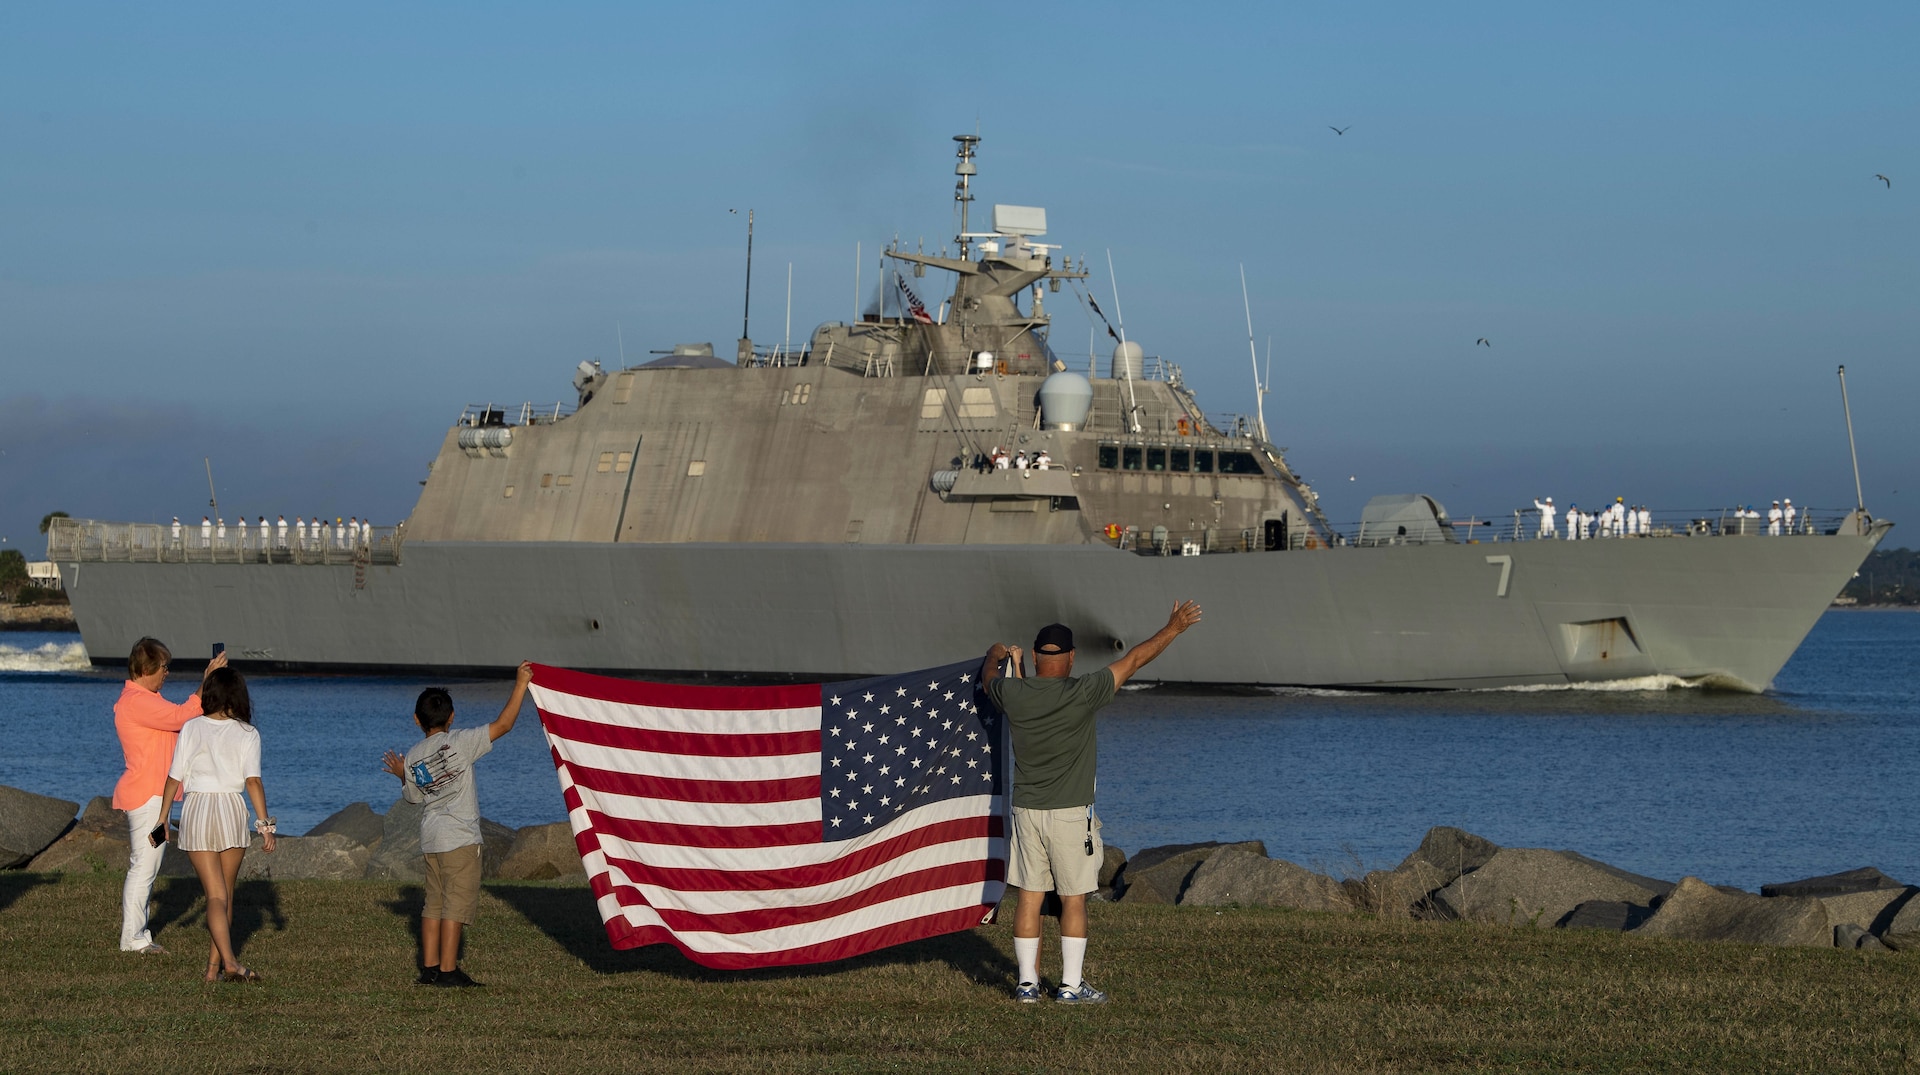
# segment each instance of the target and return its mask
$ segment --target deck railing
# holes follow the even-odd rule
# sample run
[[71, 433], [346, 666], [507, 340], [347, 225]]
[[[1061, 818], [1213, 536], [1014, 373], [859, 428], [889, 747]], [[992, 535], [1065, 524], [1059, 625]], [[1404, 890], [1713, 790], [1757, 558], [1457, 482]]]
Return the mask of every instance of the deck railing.
[[48, 559], [57, 562], [121, 562], [328, 565], [400, 564], [404, 542], [404, 526], [362, 528], [357, 536], [347, 527], [320, 526], [318, 533], [290, 528], [282, 539], [277, 529], [251, 528], [243, 534], [236, 527], [204, 536], [197, 526], [115, 522], [58, 518], [51, 521], [48, 533]]

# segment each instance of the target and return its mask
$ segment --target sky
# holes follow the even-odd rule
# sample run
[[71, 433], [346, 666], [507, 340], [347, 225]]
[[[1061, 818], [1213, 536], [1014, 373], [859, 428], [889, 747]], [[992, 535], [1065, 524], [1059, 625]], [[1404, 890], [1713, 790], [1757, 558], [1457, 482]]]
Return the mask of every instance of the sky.
[[[33, 5], [11, 11], [0, 44], [0, 547], [44, 552], [37, 524], [47, 511], [134, 522], [205, 513], [209, 462], [224, 513], [404, 518], [443, 434], [467, 403], [571, 400], [574, 365], [707, 340], [725, 355], [740, 325], [745, 208], [756, 212], [754, 338], [781, 340], [791, 264], [793, 338], [853, 313], [856, 243], [870, 287], [880, 244], [952, 243], [952, 134], [980, 132], [978, 201], [1044, 206], [1062, 253], [1091, 259], [1102, 304], [1117, 285], [1128, 336], [1181, 367], [1209, 413], [1251, 413], [1255, 400], [1239, 274], [1245, 269], [1257, 350], [1272, 349], [1268, 426], [1338, 522], [1378, 493], [1429, 492], [1458, 516], [1502, 516], [1538, 497], [1704, 511], [1754, 500], [1849, 508], [1854, 494], [1835, 367], [1847, 365], [1867, 507], [1900, 523], [1920, 501], [1916, 290], [1920, 8], [1899, 4], [1031, 5], [969, 8], [912, 4], [554, 5]], [[1054, 303], [1056, 352], [1084, 355], [1085, 314]]]

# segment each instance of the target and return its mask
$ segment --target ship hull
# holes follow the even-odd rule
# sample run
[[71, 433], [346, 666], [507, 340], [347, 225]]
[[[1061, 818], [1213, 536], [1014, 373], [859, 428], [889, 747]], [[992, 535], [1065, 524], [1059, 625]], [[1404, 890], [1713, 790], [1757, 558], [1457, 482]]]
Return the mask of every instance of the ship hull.
[[369, 566], [70, 562], [61, 566], [85, 645], [98, 664], [120, 664], [137, 638], [154, 633], [187, 658], [223, 641], [243, 668], [492, 672], [525, 660], [639, 675], [834, 678], [937, 665], [983, 651], [993, 642], [1024, 643], [1040, 625], [1058, 620], [1076, 629], [1084, 671], [1156, 631], [1177, 599], [1199, 600], [1206, 619], [1142, 677], [1167, 682], [1377, 688], [1484, 688], [1668, 676], [1738, 690], [1763, 691], [1886, 530], [1882, 523], [1865, 535], [1676, 538], [1346, 548], [1187, 557], [1145, 557], [1100, 546], [999, 546], [409, 542], [402, 564]]

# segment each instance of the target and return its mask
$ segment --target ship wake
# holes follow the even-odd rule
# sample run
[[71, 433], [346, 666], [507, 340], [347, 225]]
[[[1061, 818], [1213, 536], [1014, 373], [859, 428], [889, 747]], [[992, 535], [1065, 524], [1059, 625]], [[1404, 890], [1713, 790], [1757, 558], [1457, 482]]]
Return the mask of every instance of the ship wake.
[[85, 671], [92, 667], [84, 644], [77, 642], [62, 643], [51, 642], [31, 649], [0, 644], [0, 672], [20, 672], [41, 673]]

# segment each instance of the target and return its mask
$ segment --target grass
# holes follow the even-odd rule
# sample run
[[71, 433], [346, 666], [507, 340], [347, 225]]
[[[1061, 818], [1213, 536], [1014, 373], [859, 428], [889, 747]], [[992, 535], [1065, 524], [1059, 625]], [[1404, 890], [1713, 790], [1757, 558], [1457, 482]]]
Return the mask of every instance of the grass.
[[[259, 987], [199, 983], [206, 945], [195, 882], [162, 879], [157, 894], [165, 959], [117, 952], [119, 876], [0, 874], [0, 1071], [361, 1071], [532, 1072], [655, 1070], [773, 1073], [801, 1071], [1906, 1071], [1920, 1065], [1920, 956], [1637, 940], [1611, 934], [1410, 922], [1272, 910], [1095, 905], [1088, 975], [1115, 999], [1095, 1010], [1010, 1003], [1011, 937], [1004, 923], [824, 967], [753, 973], [707, 972], [663, 947], [623, 953], [609, 949], [584, 888], [488, 884], [465, 964], [488, 988], [463, 992], [413, 987], [419, 889], [381, 882], [244, 884], [238, 900], [243, 960], [267, 976]], [[1043, 947], [1043, 973], [1058, 966], [1052, 935]]]

